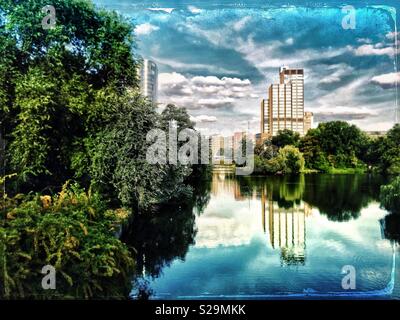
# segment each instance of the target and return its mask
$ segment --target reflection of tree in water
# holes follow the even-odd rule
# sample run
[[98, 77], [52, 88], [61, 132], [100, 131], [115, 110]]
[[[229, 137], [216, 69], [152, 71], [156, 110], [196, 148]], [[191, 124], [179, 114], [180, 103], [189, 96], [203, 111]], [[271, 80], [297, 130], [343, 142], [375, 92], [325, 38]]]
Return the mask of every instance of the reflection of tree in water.
[[382, 229], [384, 234], [384, 237], [389, 240], [393, 243], [398, 244], [400, 244], [400, 214], [390, 213], [380, 220]]
[[328, 219], [334, 221], [347, 221], [351, 219], [358, 219], [361, 209], [367, 206], [373, 200], [377, 200], [380, 186], [384, 183], [385, 179], [381, 176], [361, 175], [325, 175], [319, 174], [317, 175], [308, 175], [306, 181], [306, 186], [304, 190], [303, 200], [313, 206], [318, 208], [321, 213], [327, 215]]
[[334, 221], [347, 221], [351, 219], [356, 219], [360, 214], [361, 209], [365, 207], [373, 200], [378, 201], [380, 186], [386, 183], [387, 178], [376, 175], [340, 175], [318, 174], [313, 174], [309, 175], [287, 176], [271, 176], [259, 178], [239, 178], [238, 182], [243, 195], [251, 194], [255, 189], [258, 195], [264, 194], [269, 199], [276, 201], [279, 207], [289, 209], [299, 204], [302, 200], [319, 209], [321, 213], [327, 215], [328, 219]]
[[[130, 229], [123, 236], [123, 240], [136, 250], [137, 275], [141, 275], [152, 278], [157, 278], [162, 272], [163, 268], [168, 267], [176, 259], [184, 260], [187, 252], [190, 245], [194, 244], [194, 239], [197, 231], [195, 227], [195, 220], [196, 214], [201, 214], [208, 202], [209, 198], [209, 187], [210, 183], [203, 181], [194, 187], [193, 196], [179, 203], [171, 203], [158, 208], [155, 212], [138, 214], [132, 220]], [[148, 281], [138, 277], [135, 282], [140, 296], [139, 298], [147, 298], [151, 293]]]

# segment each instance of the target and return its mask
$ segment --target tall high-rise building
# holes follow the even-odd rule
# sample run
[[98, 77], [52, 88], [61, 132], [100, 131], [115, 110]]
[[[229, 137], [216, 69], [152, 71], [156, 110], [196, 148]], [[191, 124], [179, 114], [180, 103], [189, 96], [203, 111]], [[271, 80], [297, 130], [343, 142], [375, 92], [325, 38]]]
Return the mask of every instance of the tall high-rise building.
[[304, 115], [304, 133], [305, 135], [308, 131], [308, 130], [312, 129], [313, 125], [313, 113], [311, 112], [305, 112]]
[[277, 134], [279, 130], [288, 129], [297, 132], [301, 135], [305, 135], [304, 120], [304, 69], [291, 69], [287, 67], [281, 67], [280, 69], [279, 76], [280, 80], [278, 84], [271, 84], [268, 90], [268, 98], [261, 101], [261, 132], [273, 136]]
[[144, 59], [141, 64], [139, 71], [140, 79], [140, 89], [142, 94], [149, 99], [152, 103], [157, 103], [158, 83], [158, 69], [156, 63], [150, 60]]

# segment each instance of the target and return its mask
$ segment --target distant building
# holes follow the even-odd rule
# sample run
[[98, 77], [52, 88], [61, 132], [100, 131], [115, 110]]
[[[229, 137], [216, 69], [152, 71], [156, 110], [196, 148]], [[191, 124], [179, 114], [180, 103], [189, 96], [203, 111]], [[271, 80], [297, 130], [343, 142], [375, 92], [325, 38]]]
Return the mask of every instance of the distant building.
[[365, 132], [369, 137], [374, 138], [384, 137], [387, 133], [387, 131], [365, 131]]
[[304, 115], [304, 133], [305, 135], [308, 131], [308, 130], [312, 129], [313, 125], [313, 113], [311, 112], [305, 112]]
[[152, 103], [157, 103], [158, 85], [158, 69], [156, 63], [150, 60], [144, 59], [141, 65], [139, 70], [140, 80], [140, 88], [142, 95], [148, 98]]
[[209, 137], [209, 141], [211, 156], [211, 158], [214, 163], [218, 163], [220, 161], [225, 161], [223, 162], [228, 163], [232, 162], [233, 158], [233, 154], [234, 140], [232, 136], [225, 137], [221, 135], [217, 134], [216, 134]]
[[299, 133], [302, 137], [305, 133], [304, 122], [304, 69], [291, 69], [287, 67], [281, 67], [279, 74], [280, 82], [277, 84], [271, 84], [268, 90], [268, 99], [263, 99], [261, 103], [261, 133], [267, 133], [271, 136], [275, 136], [278, 132], [280, 130], [288, 129]]
[[233, 136], [233, 149], [235, 153], [238, 149], [243, 139], [246, 139], [247, 133], [243, 131], [244, 132], [235, 132]]
[[255, 145], [262, 145], [266, 139], [267, 140], [269, 137], [270, 136], [266, 133], [258, 133], [254, 135], [255, 139]]

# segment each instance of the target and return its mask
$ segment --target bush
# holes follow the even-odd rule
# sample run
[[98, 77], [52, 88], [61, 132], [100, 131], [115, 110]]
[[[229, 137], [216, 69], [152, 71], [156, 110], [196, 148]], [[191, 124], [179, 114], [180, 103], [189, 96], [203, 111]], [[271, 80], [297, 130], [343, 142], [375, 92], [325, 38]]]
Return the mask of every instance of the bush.
[[[65, 185], [62, 191], [56, 196], [27, 196], [19, 195], [13, 198], [2, 198], [0, 209], [0, 287], [2, 298], [91, 298], [95, 297], [110, 298], [127, 298], [130, 288], [130, 277], [133, 272], [134, 262], [126, 245], [116, 238], [115, 234], [120, 226], [129, 216], [125, 209], [109, 210], [97, 194], [85, 193], [75, 185], [68, 189]], [[40, 273], [44, 265], [52, 265], [56, 270], [56, 290], [42, 290], [41, 281], [44, 276]]]
[[283, 163], [283, 173], [290, 174], [297, 174], [304, 170], [304, 158], [302, 154], [299, 150], [299, 149], [293, 146], [287, 145], [279, 150], [278, 157], [278, 159], [281, 159], [280, 163]]
[[[130, 208], [147, 209], [156, 204], [167, 201], [182, 194], [190, 193], [190, 188], [184, 184], [185, 179], [192, 173], [190, 166], [165, 164], [151, 164], [146, 159], [146, 153], [152, 142], [146, 140], [147, 132], [153, 129], [162, 127], [162, 118], [157, 114], [154, 106], [138, 94], [134, 93], [128, 96], [119, 98], [115, 105], [113, 117], [107, 126], [97, 136], [93, 141], [88, 141], [87, 145], [92, 163], [89, 169], [94, 188], [111, 199], [118, 199], [122, 205]], [[187, 114], [182, 108], [178, 112]]]
[[400, 213], [400, 177], [398, 177], [395, 179], [389, 184], [381, 187], [380, 196], [381, 205], [387, 210], [393, 213]]

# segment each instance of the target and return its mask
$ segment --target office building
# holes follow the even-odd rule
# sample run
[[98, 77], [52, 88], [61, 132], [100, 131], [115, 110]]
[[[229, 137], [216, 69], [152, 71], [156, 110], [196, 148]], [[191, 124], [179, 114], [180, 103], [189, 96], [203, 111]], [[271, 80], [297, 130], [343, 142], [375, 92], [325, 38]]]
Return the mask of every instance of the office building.
[[311, 112], [305, 112], [304, 115], [304, 133], [305, 135], [308, 131], [308, 130], [312, 129], [313, 125], [313, 113]]
[[287, 67], [281, 67], [279, 74], [279, 83], [270, 85], [268, 89], [268, 98], [261, 101], [261, 133], [266, 133], [270, 136], [275, 136], [278, 132], [280, 130], [288, 129], [299, 133], [302, 137], [305, 133], [304, 118], [304, 69], [291, 69]]
[[156, 63], [150, 60], [144, 59], [141, 64], [139, 71], [140, 81], [140, 88], [142, 95], [148, 98], [152, 103], [157, 103], [158, 85], [158, 69]]

